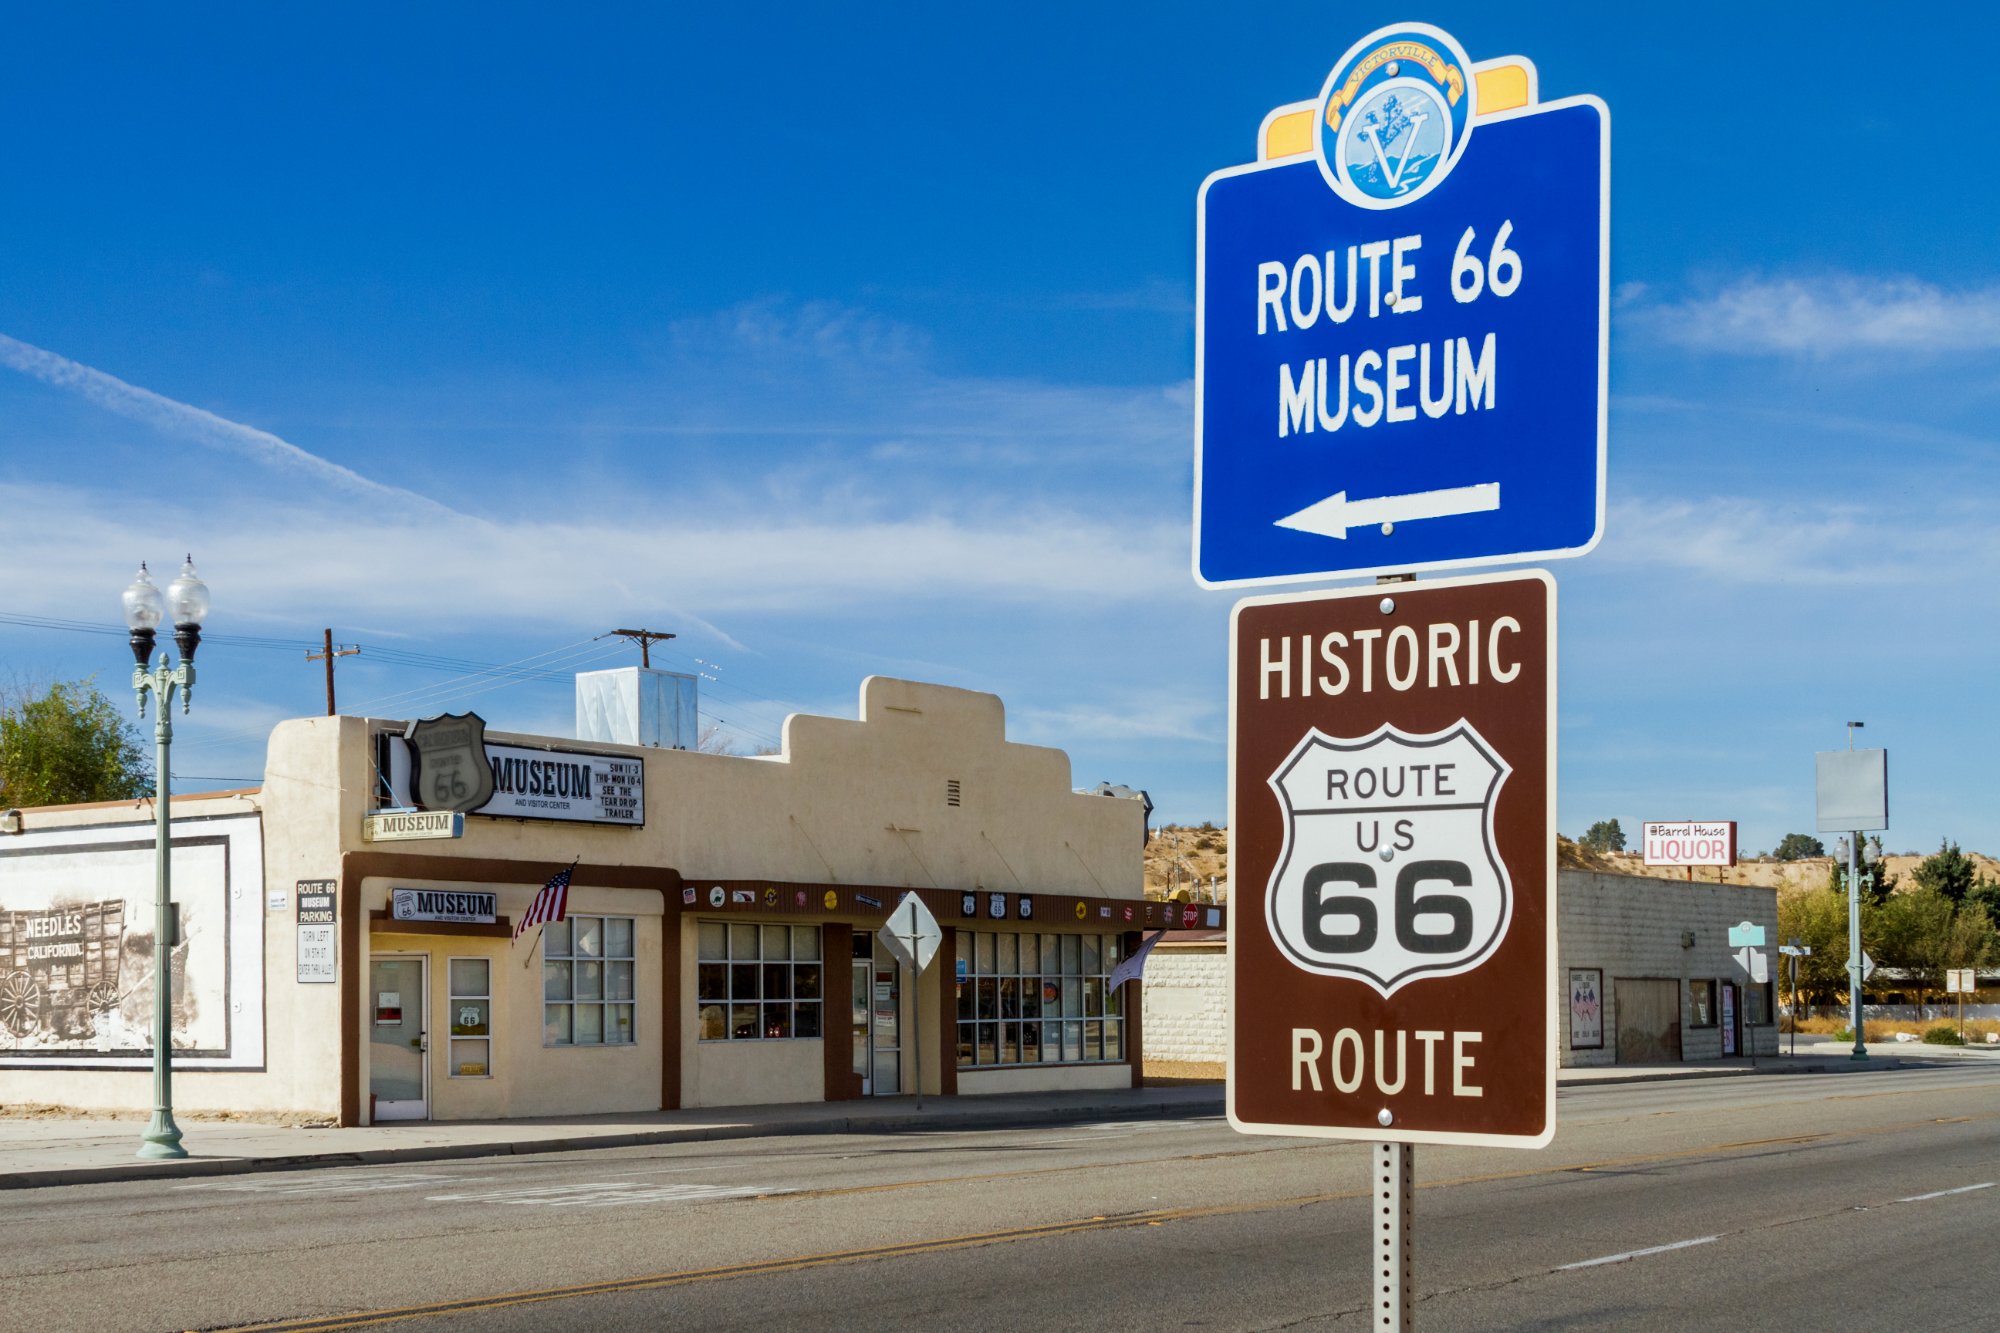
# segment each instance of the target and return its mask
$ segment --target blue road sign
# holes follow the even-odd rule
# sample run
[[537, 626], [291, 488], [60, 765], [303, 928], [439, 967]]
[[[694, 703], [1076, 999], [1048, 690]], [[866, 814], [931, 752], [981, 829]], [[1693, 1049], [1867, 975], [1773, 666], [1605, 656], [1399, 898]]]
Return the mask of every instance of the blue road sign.
[[1439, 30], [1407, 24], [1373, 34], [1346, 55], [1313, 105], [1310, 149], [1214, 173], [1199, 196], [1194, 576], [1207, 586], [1286, 582], [1582, 555], [1597, 543], [1603, 524], [1608, 306], [1608, 111], [1595, 97], [1535, 103], [1532, 68], [1515, 58], [1515, 106], [1481, 112], [1482, 72]]

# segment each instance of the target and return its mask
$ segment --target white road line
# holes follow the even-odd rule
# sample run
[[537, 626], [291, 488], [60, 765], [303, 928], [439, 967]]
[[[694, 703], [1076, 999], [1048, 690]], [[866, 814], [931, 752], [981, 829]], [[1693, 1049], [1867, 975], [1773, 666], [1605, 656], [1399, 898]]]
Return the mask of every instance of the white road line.
[[1985, 1182], [1894, 1200], [1898, 1203], [1908, 1203], [1931, 1200], [1939, 1198], [1993, 1188], [1997, 1182]]
[[1712, 1235], [1658, 1246], [1649, 1247], [1560, 1266], [1555, 1271], [1564, 1271], [1616, 1263], [1647, 1256], [1703, 1245], [1717, 1241], [1721, 1237]]

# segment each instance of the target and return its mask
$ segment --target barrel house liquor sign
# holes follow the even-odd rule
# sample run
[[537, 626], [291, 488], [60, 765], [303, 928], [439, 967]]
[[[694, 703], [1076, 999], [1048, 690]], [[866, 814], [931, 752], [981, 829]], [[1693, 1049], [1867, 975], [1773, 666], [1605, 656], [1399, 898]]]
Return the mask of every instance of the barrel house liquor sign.
[[1232, 930], [1229, 1119], [1238, 1130], [1397, 1142], [1543, 1146], [1552, 1138], [1556, 1057], [1553, 882], [1554, 583], [1539, 571], [1244, 600], [1234, 612], [1231, 648], [1233, 883], [1260, 896], [1263, 910], [1240, 913]]
[[1729, 867], [1736, 864], [1736, 824], [1732, 821], [1683, 821], [1679, 822], [1646, 822], [1642, 826], [1643, 863], [1649, 866], [1692, 867]]

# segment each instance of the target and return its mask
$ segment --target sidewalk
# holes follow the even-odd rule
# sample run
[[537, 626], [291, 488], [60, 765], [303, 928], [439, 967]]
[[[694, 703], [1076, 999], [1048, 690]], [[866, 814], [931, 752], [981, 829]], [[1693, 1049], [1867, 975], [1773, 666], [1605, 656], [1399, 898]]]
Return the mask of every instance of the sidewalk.
[[[1135, 1089], [926, 1099], [920, 1112], [911, 1098], [480, 1122], [405, 1122], [365, 1128], [298, 1128], [189, 1118], [180, 1122], [191, 1157], [162, 1163], [134, 1158], [145, 1118], [74, 1120], [47, 1118], [0, 1119], [0, 1189], [128, 1181], [154, 1177], [197, 1177], [319, 1167], [370, 1165], [808, 1134], [946, 1132], [1111, 1120], [1213, 1117], [1223, 1113], [1223, 1086], [1218, 1082], [1173, 1084]], [[2000, 1056], [1983, 1050], [1877, 1045], [1866, 1063], [1851, 1061], [1843, 1044], [1801, 1043], [1799, 1054], [1701, 1064], [1663, 1064], [1561, 1069], [1557, 1080], [1562, 1088], [1767, 1074], [1844, 1073], [1926, 1066]]]

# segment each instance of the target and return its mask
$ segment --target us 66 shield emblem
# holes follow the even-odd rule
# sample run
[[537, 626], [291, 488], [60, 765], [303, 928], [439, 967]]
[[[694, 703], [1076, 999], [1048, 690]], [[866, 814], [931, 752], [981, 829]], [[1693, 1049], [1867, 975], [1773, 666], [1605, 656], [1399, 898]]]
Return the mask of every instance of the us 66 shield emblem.
[[1418, 977], [1456, 975], [1475, 967], [1492, 953], [1510, 923], [1511, 881], [1493, 846], [1493, 802], [1511, 769], [1463, 719], [1444, 732], [1412, 736], [1385, 722], [1367, 737], [1342, 741], [1311, 728], [1269, 781], [1286, 815], [1284, 849], [1266, 893], [1267, 922], [1273, 938], [1296, 965], [1310, 972], [1360, 978], [1386, 997]]
[[1230, 927], [1229, 1116], [1239, 1130], [1391, 1141], [1541, 1146], [1553, 1135], [1555, 1065], [1554, 582], [1544, 573], [1454, 578], [1244, 600], [1233, 615], [1231, 674], [1230, 878], [1246, 901]]

